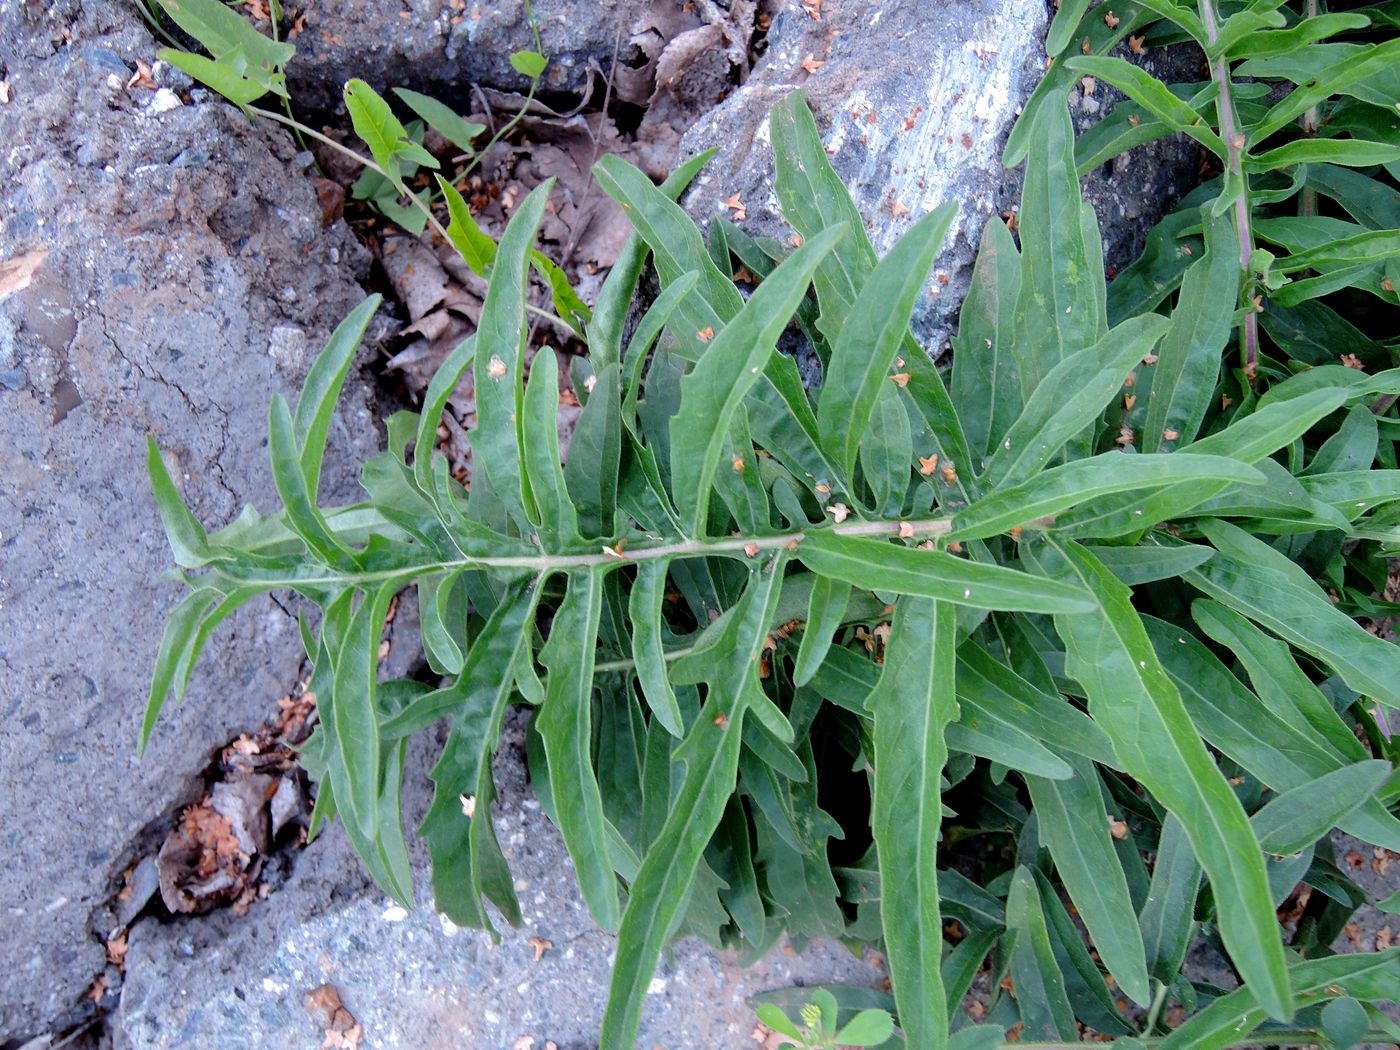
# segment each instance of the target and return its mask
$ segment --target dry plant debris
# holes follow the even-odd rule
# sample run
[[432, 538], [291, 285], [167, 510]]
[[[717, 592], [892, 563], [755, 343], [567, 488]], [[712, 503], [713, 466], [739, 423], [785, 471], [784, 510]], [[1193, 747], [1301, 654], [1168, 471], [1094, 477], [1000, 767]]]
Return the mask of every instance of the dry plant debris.
[[307, 994], [304, 999], [305, 1008], [324, 1030], [323, 1050], [358, 1050], [363, 1038], [363, 1030], [361, 1025], [343, 1004], [339, 993], [334, 985], [327, 983], [319, 986]]

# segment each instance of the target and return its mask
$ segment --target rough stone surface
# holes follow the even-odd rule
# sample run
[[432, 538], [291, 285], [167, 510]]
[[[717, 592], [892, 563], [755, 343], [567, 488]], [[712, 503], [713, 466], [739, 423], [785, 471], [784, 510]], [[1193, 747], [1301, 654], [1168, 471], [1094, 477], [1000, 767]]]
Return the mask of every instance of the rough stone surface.
[[767, 51], [743, 86], [687, 132], [682, 147], [689, 154], [717, 145], [721, 148], [687, 197], [687, 207], [699, 218], [732, 213], [724, 203], [736, 193], [747, 208], [744, 229], [754, 235], [790, 236], [775, 195], [768, 114], [774, 104], [795, 89], [804, 89], [834, 167], [853, 194], [880, 255], [919, 217], [940, 205], [955, 200], [960, 208], [934, 271], [949, 276], [948, 285], [932, 280], [917, 323], [925, 336], [943, 329], [962, 296], [980, 228], [1006, 195], [1008, 181], [999, 159], [1007, 132], [1034, 84], [1044, 53], [1045, 8], [1022, 0], [949, 0], [934, 11], [921, 0], [848, 0], [839, 4], [816, 5], [821, 19], [813, 18], [810, 5], [788, 0], [772, 20]]
[[[0, 48], [9, 95], [0, 112], [0, 522], [0, 791], [5, 862], [0, 877], [0, 1043], [63, 1022], [103, 965], [103, 906], [140, 844], [192, 790], [212, 750], [262, 720], [269, 700], [290, 685], [300, 654], [295, 623], [272, 601], [255, 602], [216, 635], [183, 706], [169, 709], [143, 761], [134, 752], [149, 673], [165, 617], [182, 590], [156, 578], [171, 562], [145, 477], [145, 435], [154, 434], [175, 477], [203, 521], [227, 521], [249, 500], [267, 509], [276, 505], [264, 445], [267, 404], [273, 392], [295, 393], [307, 361], [276, 351], [294, 344], [315, 347], [362, 294], [352, 277], [363, 255], [343, 224], [325, 230], [313, 191], [291, 162], [295, 149], [285, 135], [255, 129], [223, 102], [186, 105], [171, 90], [129, 81], [156, 49], [129, 5], [0, 3]], [[378, 442], [363, 395], [335, 423], [325, 488], [349, 495], [350, 461]]]
[[[969, 281], [980, 233], [989, 216], [1017, 206], [1021, 171], [1004, 169], [1000, 160], [1008, 133], [1043, 69], [1048, 6], [1016, 0], [947, 0], [935, 15], [919, 0], [853, 0], [827, 5], [784, 0], [771, 23], [767, 52], [741, 87], [686, 131], [681, 147], [684, 154], [721, 147], [685, 199], [694, 217], [734, 216], [733, 195], [746, 207], [742, 227], [754, 236], [790, 237], [773, 188], [773, 164], [768, 116], [773, 105], [796, 88], [805, 91], [834, 168], [853, 195], [878, 253], [883, 254], [913, 222], [937, 206], [954, 201], [959, 209], [914, 318], [915, 330], [935, 354], [944, 348]], [[1095, 206], [1106, 243], [1106, 264], [1115, 270], [1134, 260], [1154, 222], [1198, 181], [1197, 148], [1179, 135], [1140, 147], [1090, 173], [1084, 181], [1085, 199]], [[1198, 75], [1199, 51], [1176, 49], [1132, 58], [1154, 75], [1180, 80]], [[1069, 94], [1071, 111], [1080, 132], [1110, 111], [1118, 95], [1105, 84], [1090, 94], [1078, 86]]]
[[[206, 918], [162, 924], [143, 920], [132, 932], [124, 993], [113, 1033], [116, 1050], [157, 1050], [188, 1047], [315, 1049], [325, 1033], [302, 1005], [307, 992], [330, 982], [375, 1050], [512, 1050], [524, 1036], [539, 1050], [551, 1039], [562, 1050], [595, 1047], [616, 939], [597, 930], [583, 906], [562, 841], [524, 783], [522, 718], [509, 718], [495, 772], [501, 793], [496, 812], [498, 835], [513, 871], [525, 921], [518, 931], [504, 925], [498, 946], [482, 931], [456, 928], [431, 911], [424, 850], [415, 842], [419, 905], [408, 913], [367, 885], [338, 827], [300, 852], [291, 878], [242, 919], [225, 911]], [[672, 948], [649, 988], [639, 1046], [683, 1050], [744, 1050], [756, 1022], [745, 996], [764, 990], [830, 982], [878, 984], [884, 972], [834, 943], [815, 943], [798, 955], [779, 949], [750, 969], [689, 939]], [[408, 821], [420, 818], [430, 798], [428, 741], [418, 739], [405, 790]]]
[[[529, 80], [511, 67], [511, 53], [536, 48], [522, 0], [469, 0], [457, 6], [442, 0], [405, 0], [399, 4], [375, 0], [341, 0], [337, 3], [305, 5], [305, 22], [292, 40], [298, 52], [287, 68], [290, 88], [297, 105], [312, 111], [340, 110], [342, 84], [351, 77], [363, 78], [380, 90], [402, 85], [438, 95], [445, 101], [466, 102], [472, 84], [523, 91]], [[551, 61], [540, 88], [546, 98], [583, 95], [589, 87], [590, 63], [604, 73], [609, 66], [620, 31], [625, 33], [638, 5], [632, 0], [537, 0], [532, 5], [542, 51]]]

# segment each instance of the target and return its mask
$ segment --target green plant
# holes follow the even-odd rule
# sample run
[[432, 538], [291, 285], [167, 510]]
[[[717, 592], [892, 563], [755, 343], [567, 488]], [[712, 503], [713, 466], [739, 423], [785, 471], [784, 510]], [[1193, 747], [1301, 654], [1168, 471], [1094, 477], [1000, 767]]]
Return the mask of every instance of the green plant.
[[[355, 131], [371, 151], [368, 157], [296, 119], [291, 110], [284, 69], [297, 50], [292, 43], [278, 39], [281, 4], [271, 4], [271, 38], [259, 33], [250, 22], [221, 0], [146, 0], [141, 10], [153, 27], [170, 40], [151, 5], [157, 4], [179, 28], [210, 52], [207, 57], [174, 47], [160, 49], [159, 57], [214, 90], [239, 107], [249, 119], [265, 118], [289, 127], [301, 143], [308, 137], [360, 164], [365, 169], [352, 188], [352, 194], [416, 237], [428, 226], [457, 249], [473, 272], [484, 276], [496, 250], [495, 241], [479, 228], [458, 188], [493, 147], [515, 128], [532, 103], [547, 65], [529, 0], [523, 5], [537, 49], [514, 52], [510, 57], [514, 70], [530, 79], [524, 103], [479, 149], [473, 145], [486, 127], [467, 121], [438, 99], [402, 87], [394, 92], [415, 117], [405, 126], [388, 102], [366, 82], [354, 78], [345, 85], [344, 98]], [[591, 314], [557, 264], [536, 250], [530, 260], [550, 291], [556, 315], [529, 304], [528, 310], [579, 337]], [[443, 177], [439, 160], [422, 146], [426, 128], [432, 128], [462, 153], [452, 160], [466, 163]], [[251, 104], [269, 93], [282, 101], [283, 114]], [[439, 197], [448, 215], [446, 226], [432, 210]], [[414, 181], [425, 182], [420, 190], [410, 186]]]
[[838, 1024], [839, 1008], [837, 999], [828, 989], [814, 989], [811, 1002], [800, 1007], [802, 1027], [798, 1027], [781, 1009], [770, 1003], [760, 1004], [757, 1009], [758, 1019], [781, 1036], [787, 1037], [783, 1043], [807, 1050], [835, 1050], [839, 1047], [863, 1047], [882, 1046], [892, 1037], [893, 1019], [887, 1010], [876, 1008], [861, 1010], [843, 1024]]
[[[1260, 351], [1253, 372], [1221, 366], [1243, 284], [1235, 229], [1197, 202], [1206, 250], [1181, 266], [1158, 238], [1159, 256], [1106, 287], [1094, 215], [1080, 201], [1069, 116], [1057, 96], [1042, 96], [1018, 138], [1028, 157], [1018, 245], [997, 220], [986, 227], [947, 382], [907, 330], [952, 212], [924, 216], [878, 261], [799, 94], [772, 112], [777, 194], [801, 244], [792, 252], [716, 222], [708, 244], [674, 200], [704, 157], [658, 187], [615, 157], [594, 170], [636, 229], [587, 323], [586, 399], [566, 465], [557, 446], [558, 358], [544, 347], [528, 362], [526, 276], [549, 185], [523, 200], [489, 263], [490, 286], [479, 328], [442, 366], [419, 412], [390, 418], [387, 451], [364, 465], [365, 502], [332, 509], [317, 505], [322, 449], [337, 395], [377, 300], [367, 300], [335, 331], [293, 410], [279, 397], [270, 413], [270, 455], [283, 509], [208, 534], [185, 507], [152, 444], [152, 485], [188, 595], [170, 617], [154, 675], [143, 740], [170, 689], [181, 694], [209, 633], [238, 606], [266, 590], [293, 589], [321, 608], [319, 628], [303, 627], [321, 721], [303, 756], [318, 785], [314, 826], [336, 815], [378, 884], [405, 902], [412, 894], [398, 798], [407, 736], [451, 718], [425, 823], [437, 907], [459, 923], [489, 927], [488, 900], [510, 922], [520, 915], [491, 821], [491, 758], [508, 704], [533, 707], [529, 760], [537, 795], [562, 833], [595, 920], [620, 936], [602, 1046], [631, 1047], [650, 974], [667, 942], [690, 932], [756, 957], [784, 935], [883, 942], [902, 1036], [909, 1048], [998, 1046], [1015, 1025], [1023, 1046], [1075, 1042], [1081, 1023], [1125, 1043], [1173, 1048], [1396, 1038], [1379, 1004], [1400, 998], [1400, 950], [1332, 956], [1329, 945], [1364, 897], [1326, 855], [1332, 827], [1399, 850], [1397, 752], [1382, 711], [1400, 706], [1400, 651], [1353, 620], [1391, 610], [1371, 596], [1400, 543], [1400, 490], [1391, 447], [1400, 369], [1292, 368]], [[378, 639], [390, 599], [417, 584], [428, 665], [448, 684], [376, 680]], [[444, 401], [469, 367], [478, 397], [469, 493], [431, 451]], [[823, 367], [821, 387], [809, 392], [775, 342], [795, 322]], [[1219, 951], [1241, 983], [1233, 991], [1182, 972], [1196, 940]], [[989, 959], [997, 992], [975, 1027], [955, 1009]], [[626, 341], [624, 322], [649, 255], [662, 289]], [[1275, 912], [1300, 884], [1311, 894], [1288, 931]], [[823, 999], [802, 1038], [834, 1037]], [[731, 277], [736, 261], [760, 283], [746, 299]]]

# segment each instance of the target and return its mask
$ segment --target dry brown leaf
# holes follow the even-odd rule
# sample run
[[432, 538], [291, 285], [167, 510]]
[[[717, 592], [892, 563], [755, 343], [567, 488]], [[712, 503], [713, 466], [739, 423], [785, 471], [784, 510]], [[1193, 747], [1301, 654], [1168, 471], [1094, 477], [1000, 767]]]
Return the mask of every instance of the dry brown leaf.
[[678, 88], [680, 81], [693, 69], [706, 53], [722, 48], [726, 41], [723, 27], [718, 24], [706, 24], [682, 33], [669, 42], [658, 57], [655, 67], [655, 83], [653, 100], [662, 93]]
[[124, 930], [118, 935], [113, 937], [106, 942], [106, 954], [108, 962], [119, 967], [123, 967], [128, 948], [127, 934]]
[[28, 287], [37, 271], [44, 261], [48, 253], [46, 248], [38, 248], [22, 255], [0, 262], [0, 300], [1, 300]]
[[554, 947], [553, 942], [545, 938], [536, 936], [533, 936], [527, 939], [527, 944], [534, 950], [534, 961], [538, 963], [542, 958], [545, 953]]
[[325, 1037], [322, 1046], [326, 1050], [357, 1050], [363, 1038], [363, 1029], [342, 1002], [338, 991], [334, 985], [328, 983], [319, 986], [307, 994], [304, 999], [305, 1008], [325, 1031]]
[[724, 199], [723, 203], [725, 207], [731, 210], [731, 219], [736, 222], [744, 221], [747, 217], [747, 213], [746, 206], [741, 199], [739, 192], [736, 192], [729, 197]]
[[800, 67], [809, 74], [813, 74], [827, 63], [823, 60], [817, 60], [812, 53], [808, 53], [800, 63]]
[[142, 60], [137, 58], [136, 62], [137, 72], [130, 77], [125, 86], [128, 91], [137, 86], [154, 90], [157, 86], [153, 78], [151, 66]]

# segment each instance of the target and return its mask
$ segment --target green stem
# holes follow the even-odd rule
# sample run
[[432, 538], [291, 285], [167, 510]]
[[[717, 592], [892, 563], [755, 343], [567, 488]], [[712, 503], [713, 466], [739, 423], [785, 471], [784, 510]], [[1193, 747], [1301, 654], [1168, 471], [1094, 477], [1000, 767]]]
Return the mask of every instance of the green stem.
[[180, 49], [182, 45], [165, 28], [160, 21], [158, 12], [154, 6], [156, 0], [142, 0], [137, 5], [139, 11], [153, 32], [173, 48]]
[[[509, 122], [496, 131], [484, 147], [476, 153], [474, 159], [458, 176], [458, 180], [465, 178], [479, 165], [491, 148], [515, 127], [525, 115], [534, 99], [539, 83], [539, 77], [535, 76], [531, 81], [524, 104]], [[524, 11], [531, 31], [536, 53], [543, 53], [542, 45], [537, 23], [534, 17], [530, 0], [524, 0]]]
[[452, 243], [446, 229], [432, 212], [430, 207], [418, 195], [408, 191], [401, 181], [388, 173], [373, 160], [298, 121], [289, 114], [285, 116], [276, 112], [249, 105], [248, 111], [259, 116], [264, 116], [292, 129], [305, 134], [348, 157], [365, 167], [389, 179], [425, 217], [436, 233], [447, 243]]
[[[938, 518], [909, 521], [859, 521], [773, 535], [676, 540], [621, 550], [602, 544], [598, 553], [481, 556], [422, 563], [409, 567], [362, 572], [335, 572], [322, 576], [297, 578], [297, 585], [369, 584], [411, 575], [421, 576], [466, 569], [503, 569], [542, 573], [675, 558], [717, 556], [753, 559], [764, 553], [795, 547], [818, 530], [846, 536], [885, 537], [943, 536], [951, 532], [951, 518]], [[286, 586], [286, 580], [238, 577], [238, 586], [266, 589]]]
[[[1242, 363], [1247, 381], [1252, 384], [1257, 371], [1259, 339], [1257, 313], [1254, 306], [1255, 282], [1252, 269], [1253, 243], [1247, 180], [1243, 172], [1242, 161], [1246, 140], [1236, 121], [1231, 91], [1231, 76], [1227, 59], [1222, 55], [1210, 62], [1211, 73], [1218, 90], [1217, 109], [1220, 135], [1227, 145], [1228, 161], [1227, 187], [1232, 175], [1238, 182], [1239, 190], [1234, 201], [1235, 221], [1239, 243], [1241, 268], [1244, 274], [1243, 294], [1245, 311], [1241, 334]], [[1199, 13], [1206, 30], [1208, 44], [1212, 49], [1219, 38], [1214, 0], [1199, 0]]]
[[[251, 105], [247, 109], [257, 116], [264, 116], [292, 129], [302, 147], [307, 148], [301, 134], [307, 135], [365, 167], [391, 180], [426, 217], [433, 230], [447, 243], [452, 243], [446, 229], [432, 212], [430, 207], [418, 195], [411, 192], [398, 180], [391, 177], [374, 160], [296, 120], [288, 102], [286, 115]], [[549, 322], [572, 338], [575, 334], [571, 326], [556, 315], [527, 302], [526, 310]], [[508, 131], [509, 124], [501, 132]]]
[[[635, 667], [635, 661], [631, 659], [620, 659], [615, 661], [595, 663], [594, 669], [595, 673], [616, 672], [628, 671]], [[680, 659], [696, 651], [696, 646], [688, 646], [663, 652], [663, 660], [672, 661]]]
[[556, 315], [526, 302], [526, 310], [544, 320], [548, 321], [572, 338], [577, 335], [568, 324]]
[[1140, 1029], [1140, 1035], [1150, 1035], [1156, 1025], [1170, 987], [1163, 982], [1157, 981], [1158, 986], [1145, 1021]]
[[538, 87], [539, 77], [532, 79], [525, 102], [509, 121], [499, 129], [483, 147], [476, 152], [475, 156], [454, 181], [458, 181], [469, 176], [479, 165], [492, 148], [519, 123], [528, 110], [534, 99]]
[[248, 105], [248, 111], [258, 116], [263, 116], [296, 130], [310, 137], [355, 161], [365, 167], [388, 178], [387, 174], [377, 163], [328, 136], [296, 120], [293, 116], [285, 115], [256, 106]]

